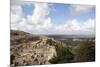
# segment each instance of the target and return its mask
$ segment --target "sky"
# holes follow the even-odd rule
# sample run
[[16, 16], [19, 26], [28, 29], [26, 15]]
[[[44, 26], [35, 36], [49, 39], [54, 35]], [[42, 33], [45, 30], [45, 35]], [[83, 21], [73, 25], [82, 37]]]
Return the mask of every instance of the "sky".
[[11, 0], [11, 29], [16, 30], [20, 30], [28, 32], [35, 34], [65, 34], [63, 35], [72, 34], [78, 34], [78, 35], [83, 34], [92, 35], [90, 34], [94, 35], [95, 33], [95, 6], [93, 5], [87, 5], [73, 4], [69, 4], [53, 3], [36, 2], [28, 2], [21, 0]]

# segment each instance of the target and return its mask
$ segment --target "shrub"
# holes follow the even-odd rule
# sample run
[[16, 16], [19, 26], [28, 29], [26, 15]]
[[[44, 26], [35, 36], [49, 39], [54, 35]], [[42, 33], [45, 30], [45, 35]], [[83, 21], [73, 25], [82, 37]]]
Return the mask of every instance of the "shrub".
[[75, 54], [75, 61], [78, 62], [76, 61], [81, 62], [94, 61], [95, 61], [95, 46], [93, 45], [94, 43], [86, 41], [87, 42], [80, 43], [80, 45], [76, 46], [74, 50], [73, 50]]
[[48, 61], [53, 64], [62, 63], [69, 63], [74, 59], [74, 55], [71, 53], [67, 47], [63, 47], [59, 46], [61, 47], [57, 46], [56, 48], [57, 56], [55, 56], [50, 60]]

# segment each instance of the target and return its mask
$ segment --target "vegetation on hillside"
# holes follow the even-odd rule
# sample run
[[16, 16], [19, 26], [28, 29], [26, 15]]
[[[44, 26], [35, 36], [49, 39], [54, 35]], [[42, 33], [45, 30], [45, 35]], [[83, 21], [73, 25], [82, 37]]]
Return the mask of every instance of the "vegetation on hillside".
[[75, 46], [69, 45], [64, 46], [64, 47], [60, 45], [61, 46], [56, 46], [56, 48], [57, 56], [55, 56], [50, 60], [48, 61], [53, 64], [64, 63], [78, 62], [86, 62], [91, 61], [95, 61], [95, 44], [94, 46], [95, 43], [91, 41], [90, 42], [88, 41], [84, 42], [79, 42], [81, 43]]
[[75, 56], [75, 61], [82, 62], [95, 61], [95, 46], [93, 42], [91, 42], [85, 41], [87, 42], [80, 43], [80, 45], [75, 46], [72, 51], [73, 51], [73, 52]]
[[53, 64], [63, 63], [67, 63], [71, 62], [74, 58], [74, 54], [70, 51], [68, 47], [58, 46], [56, 48], [57, 55], [55, 56], [50, 60], [48, 61]]

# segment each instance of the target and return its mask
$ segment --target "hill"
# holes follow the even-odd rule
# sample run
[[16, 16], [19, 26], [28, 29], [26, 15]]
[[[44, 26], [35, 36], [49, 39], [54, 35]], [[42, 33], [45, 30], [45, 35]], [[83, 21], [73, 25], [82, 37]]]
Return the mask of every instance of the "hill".
[[51, 59], [55, 56], [57, 55], [57, 48], [60, 47], [64, 47], [65, 45], [65, 44], [59, 41], [55, 40], [52, 38], [51, 38], [44, 36], [35, 35], [21, 31], [13, 30], [12, 29], [10, 34], [11, 34], [10, 38], [11, 36], [10, 40], [11, 48], [10, 47], [11, 55], [10, 53], [11, 59], [11, 65], [14, 66], [18, 66], [31, 65], [35, 65], [48, 64], [52, 64], [48, 61]]
[[35, 65], [52, 64], [66, 63], [79, 62], [84, 62], [95, 61], [95, 38], [77, 38], [77, 36], [74, 36], [74, 39], [73, 36], [63, 35], [65, 36], [58, 35], [60, 36], [56, 35], [58, 36], [54, 35], [56, 36], [39, 35], [33, 34], [22, 31], [16, 30], [11, 30], [10, 37], [10, 62], [11, 66], [20, 66]]

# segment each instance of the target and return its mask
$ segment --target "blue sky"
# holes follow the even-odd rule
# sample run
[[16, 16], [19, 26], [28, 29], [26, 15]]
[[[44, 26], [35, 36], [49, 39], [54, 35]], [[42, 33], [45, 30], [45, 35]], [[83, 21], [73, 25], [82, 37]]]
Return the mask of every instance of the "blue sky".
[[24, 17], [26, 17], [28, 15], [32, 15], [32, 13], [34, 9], [34, 5], [30, 4], [23, 4], [22, 7]]
[[[94, 19], [95, 19], [95, 6], [88, 11], [83, 13], [77, 14], [72, 13], [70, 7], [71, 9], [72, 4], [60, 4], [56, 3], [51, 6], [50, 4], [49, 8], [50, 6], [50, 14], [48, 16], [52, 19], [52, 23], [53, 22], [56, 24], [62, 24], [66, 22], [68, 20], [77, 19], [80, 23], [82, 21], [83, 22], [89, 19], [89, 18]], [[30, 4], [24, 4], [22, 5], [23, 13], [24, 17], [27, 17], [27, 15], [32, 15], [34, 9], [34, 5]], [[75, 4], [74, 3], [74, 5], [75, 5]], [[53, 8], [52, 9], [52, 7], [53, 7]], [[53, 11], [53, 9], [54, 9], [54, 10]]]

